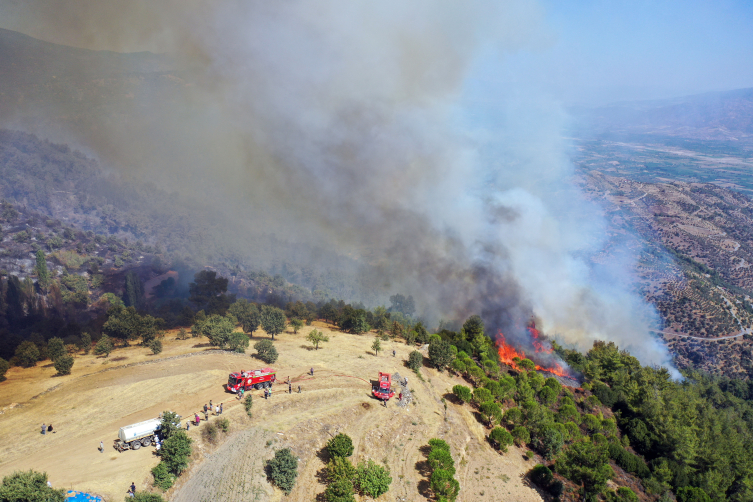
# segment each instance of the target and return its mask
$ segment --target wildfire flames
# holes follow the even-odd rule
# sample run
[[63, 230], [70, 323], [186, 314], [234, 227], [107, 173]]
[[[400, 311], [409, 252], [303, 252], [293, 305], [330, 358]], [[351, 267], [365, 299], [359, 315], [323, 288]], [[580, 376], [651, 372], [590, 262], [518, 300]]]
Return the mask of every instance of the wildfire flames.
[[[525, 353], [521, 349], [517, 349], [508, 344], [503, 334], [499, 331], [496, 343], [497, 344], [500, 361], [516, 369], [520, 369], [513, 358], [526, 359]], [[545, 347], [538, 331], [533, 324], [527, 328], [534, 348], [534, 352], [548, 354], [552, 352], [552, 347]], [[558, 363], [552, 361], [549, 366], [542, 366], [538, 364], [534, 365], [536, 370], [547, 372], [566, 378], [574, 378], [571, 374]]]
[[538, 353], [542, 352], [546, 353], [550, 353], [554, 350], [550, 347], [545, 347], [540, 338], [540, 333], [536, 328], [533, 320], [527, 328], [528, 332], [531, 337], [531, 341], [535, 352]]

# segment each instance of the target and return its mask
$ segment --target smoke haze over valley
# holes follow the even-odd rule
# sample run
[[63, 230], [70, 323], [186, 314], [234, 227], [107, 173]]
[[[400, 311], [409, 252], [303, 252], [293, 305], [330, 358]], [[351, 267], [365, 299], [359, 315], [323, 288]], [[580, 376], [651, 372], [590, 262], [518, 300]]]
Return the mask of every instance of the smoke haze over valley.
[[[573, 170], [561, 132], [568, 119], [557, 101], [514, 85], [484, 82], [485, 68], [518, 52], [546, 44], [550, 36], [540, 6], [528, 2], [478, 3], [469, 6], [435, 8], [430, 2], [365, 4], [252, 2], [243, 4], [119, 2], [105, 6], [77, 1], [42, 13], [63, 21], [52, 35], [72, 45], [120, 50], [146, 47], [169, 55], [101, 53], [18, 40], [26, 52], [5, 57], [34, 62], [5, 77], [34, 81], [2, 102], [4, 126], [72, 144], [124, 179], [147, 182], [205, 208], [210, 217], [194, 222], [212, 227], [201, 236], [218, 244], [209, 259], [232, 259], [246, 266], [265, 266], [277, 251], [258, 244], [270, 235], [303, 249], [323, 249], [355, 259], [370, 281], [354, 296], [375, 303], [398, 291], [415, 296], [419, 313], [433, 322], [480, 313], [495, 331], [521, 338], [532, 315], [545, 333], [585, 349], [596, 339], [612, 340], [647, 363], [670, 365], [666, 349], [649, 334], [656, 321], [654, 310], [632, 291], [632, 252], [615, 252], [607, 264], [595, 265], [592, 260], [609, 242], [600, 208], [586, 201], [571, 181]], [[43, 55], [66, 56], [73, 64], [51, 69]], [[292, 260], [310, 264], [317, 259], [301, 252]], [[132, 20], [154, 19], [131, 32]], [[17, 46], [5, 44], [6, 55]]]

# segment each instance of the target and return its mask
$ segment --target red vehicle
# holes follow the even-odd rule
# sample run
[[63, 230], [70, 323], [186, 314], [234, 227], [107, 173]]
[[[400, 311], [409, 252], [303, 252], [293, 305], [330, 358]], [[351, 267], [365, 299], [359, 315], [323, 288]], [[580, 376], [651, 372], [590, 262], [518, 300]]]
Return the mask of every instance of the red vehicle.
[[242, 389], [244, 390], [268, 388], [276, 381], [276, 372], [271, 368], [261, 368], [263, 369], [237, 372], [229, 374], [228, 382], [226, 387], [228, 391], [235, 393]]
[[377, 398], [384, 401], [388, 400], [394, 396], [395, 392], [391, 390], [391, 376], [389, 373], [385, 373], [379, 372], [379, 379], [377, 384], [372, 389], [372, 394]]

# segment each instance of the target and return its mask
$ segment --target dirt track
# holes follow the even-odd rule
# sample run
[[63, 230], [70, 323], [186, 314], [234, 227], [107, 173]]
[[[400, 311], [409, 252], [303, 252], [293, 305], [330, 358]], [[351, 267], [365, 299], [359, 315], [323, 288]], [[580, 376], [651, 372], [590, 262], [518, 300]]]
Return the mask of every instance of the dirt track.
[[[197, 440], [193, 465], [168, 495], [172, 501], [195, 502], [206, 500], [312, 500], [325, 489], [318, 476], [325, 463], [319, 452], [330, 436], [342, 431], [354, 438], [354, 462], [370, 459], [388, 464], [394, 481], [382, 500], [423, 500], [427, 485], [422, 473], [424, 455], [418, 450], [432, 437], [442, 437], [451, 443], [462, 489], [459, 500], [542, 500], [521, 478], [533, 463], [522, 459], [522, 452], [512, 447], [504, 456], [493, 451], [484, 440], [485, 431], [468, 408], [440, 400], [458, 380], [425, 367], [423, 383], [402, 365], [410, 349], [403, 343], [384, 342], [385, 350], [376, 357], [370, 351], [372, 336], [357, 336], [333, 332], [320, 350], [315, 351], [303, 341], [308, 327], [298, 334], [283, 334], [276, 343], [281, 357], [274, 366], [281, 381], [291, 375], [295, 386], [302, 385], [302, 394], [287, 394], [287, 386], [276, 384], [272, 399], [265, 400], [255, 391], [253, 418], [248, 420], [239, 403], [221, 388], [229, 372], [261, 365], [250, 357], [196, 348], [197, 340], [176, 341], [166, 337], [165, 350], [154, 363], [104, 370], [111, 367], [154, 360], [142, 346], [116, 350], [110, 358], [126, 357], [121, 361], [108, 362], [89, 356], [77, 357], [72, 376], [51, 378], [54, 368], [12, 369], [0, 387], [0, 437], [11, 438], [0, 445], [0, 475], [31, 468], [48, 472], [53, 485], [101, 494], [109, 500], [121, 500], [131, 480], [141, 489], [147, 489], [151, 478], [149, 471], [158, 461], [151, 447], [119, 454], [110, 447], [120, 426], [153, 417], [169, 408], [187, 417], [210, 400], [225, 403], [225, 416], [232, 421], [233, 433], [220, 447], [204, 447], [194, 426], [189, 434]], [[288, 498], [268, 484], [262, 472], [263, 461], [282, 446], [290, 446], [301, 460], [297, 485]], [[386, 409], [370, 398], [368, 378], [374, 378], [379, 370], [408, 375], [416, 404], [400, 410], [392, 401]], [[40, 423], [53, 423], [56, 434], [40, 435]], [[105, 454], [96, 451], [100, 441], [105, 442]], [[313, 379], [306, 374], [312, 365], [316, 371]], [[174, 358], [185, 353], [196, 353], [190, 357]]]

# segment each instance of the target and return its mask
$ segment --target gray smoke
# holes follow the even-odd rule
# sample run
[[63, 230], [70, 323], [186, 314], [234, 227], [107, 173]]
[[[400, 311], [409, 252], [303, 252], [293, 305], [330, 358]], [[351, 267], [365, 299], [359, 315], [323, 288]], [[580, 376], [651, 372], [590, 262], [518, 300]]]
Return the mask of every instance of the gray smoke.
[[135, 177], [146, 177], [189, 196], [217, 202], [227, 212], [228, 233], [251, 232], [333, 249], [371, 267], [376, 291], [412, 294], [427, 318], [461, 318], [481, 312], [492, 328], [519, 337], [528, 319], [535, 315], [541, 330], [587, 350], [595, 339], [612, 340], [647, 363], [669, 365], [668, 352], [648, 333], [656, 319], [653, 310], [631, 291], [632, 256], [612, 256], [606, 266], [593, 263], [606, 244], [607, 230], [599, 208], [586, 203], [574, 185], [561, 131], [566, 118], [556, 103], [508, 86], [483, 81], [484, 65], [494, 65], [511, 52], [534, 49], [549, 39], [539, 4], [529, 1], [441, 3], [425, 0], [410, 2], [198, 1], [149, 2], [136, 0], [109, 2], [72, 0], [10, 3], [0, 10], [3, 26], [75, 46], [123, 51], [146, 50], [172, 52], [184, 70], [169, 76], [171, 96], [132, 106], [127, 122], [102, 117], [95, 132], [79, 133], [78, 140], [112, 165]]

